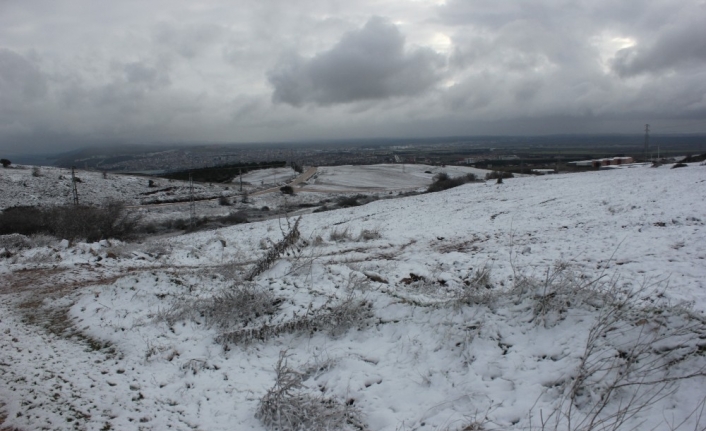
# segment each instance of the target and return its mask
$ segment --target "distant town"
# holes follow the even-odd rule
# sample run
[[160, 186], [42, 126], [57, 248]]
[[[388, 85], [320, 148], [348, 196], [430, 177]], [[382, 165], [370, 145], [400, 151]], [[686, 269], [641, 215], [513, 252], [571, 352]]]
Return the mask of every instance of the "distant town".
[[591, 135], [569, 136], [556, 135], [536, 137], [480, 137], [378, 140], [305, 143], [281, 143], [162, 146], [119, 146], [90, 148], [53, 157], [45, 163], [65, 167], [75, 166], [83, 169], [150, 174], [159, 174], [213, 166], [235, 166], [255, 163], [282, 162], [304, 166], [366, 165], [385, 163], [443, 165], [467, 165], [487, 169], [509, 170], [516, 172], [540, 172], [589, 169], [595, 167], [591, 160], [621, 157], [630, 157], [638, 161], [706, 153], [706, 135], [674, 135], [652, 136], [645, 146], [645, 137], [641, 135]]

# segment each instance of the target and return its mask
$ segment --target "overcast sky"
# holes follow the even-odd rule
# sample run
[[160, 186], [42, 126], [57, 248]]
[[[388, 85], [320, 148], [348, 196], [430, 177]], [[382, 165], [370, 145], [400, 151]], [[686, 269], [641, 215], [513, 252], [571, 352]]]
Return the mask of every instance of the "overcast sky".
[[706, 1], [674, 0], [431, 0], [251, 0], [199, 1], [0, 0], [0, 151], [58, 150], [105, 142], [233, 142], [385, 137], [412, 137], [489, 134], [640, 133], [648, 122], [654, 133], [706, 132]]

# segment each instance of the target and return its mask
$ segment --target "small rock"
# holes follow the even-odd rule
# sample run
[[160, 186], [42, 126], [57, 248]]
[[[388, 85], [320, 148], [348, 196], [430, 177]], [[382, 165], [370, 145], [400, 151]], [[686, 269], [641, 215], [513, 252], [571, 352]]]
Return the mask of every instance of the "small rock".
[[528, 246], [524, 248], [521, 253], [525, 255], [531, 253], [531, 247]]

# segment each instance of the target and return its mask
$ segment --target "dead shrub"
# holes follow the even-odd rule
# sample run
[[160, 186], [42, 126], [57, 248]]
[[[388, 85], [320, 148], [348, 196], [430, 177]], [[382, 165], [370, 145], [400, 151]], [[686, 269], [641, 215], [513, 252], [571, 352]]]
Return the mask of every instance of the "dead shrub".
[[274, 384], [261, 399], [258, 406], [256, 416], [269, 430], [286, 431], [299, 431], [362, 430], [366, 428], [361, 419], [361, 411], [351, 403], [341, 401], [306, 392], [303, 385], [304, 374], [293, 369], [288, 366], [286, 351], [281, 351], [275, 370], [276, 374]]
[[452, 178], [445, 172], [440, 172], [434, 176], [434, 182], [430, 185], [428, 187], [426, 191], [428, 193], [441, 191], [460, 186], [467, 183], [472, 182], [478, 180], [475, 174], [470, 173], [464, 176]]
[[486, 180], [510, 178], [514, 177], [513, 173], [509, 172], [501, 171], [493, 171], [488, 173], [487, 173], [485, 177]]
[[124, 203], [117, 201], [108, 201], [100, 206], [76, 205], [57, 206], [48, 208], [30, 207], [16, 207], [6, 209], [0, 216], [0, 234], [6, 234], [17, 233], [27, 235], [42, 233], [68, 239], [74, 239], [81, 238], [91, 242], [106, 238], [127, 239], [133, 234], [139, 221], [139, 217], [128, 212], [125, 207]]
[[266, 323], [259, 326], [244, 327], [233, 331], [222, 333], [215, 340], [224, 344], [245, 344], [255, 341], [264, 341], [285, 334], [300, 332], [314, 333], [320, 331], [326, 331], [333, 335], [338, 335], [355, 326], [362, 326], [372, 315], [372, 303], [352, 295], [338, 300], [331, 299], [319, 308], [314, 308], [310, 305], [308, 309], [300, 314], [293, 313], [292, 317], [283, 322], [270, 324]]
[[253, 267], [246, 278], [246, 280], [250, 281], [260, 274], [268, 269], [279, 259], [282, 254], [286, 253], [288, 249], [295, 246], [301, 235], [298, 227], [301, 217], [299, 217], [290, 229], [278, 243], [272, 243], [271, 247], [265, 255]]
[[160, 314], [160, 318], [170, 325], [187, 320], [203, 323], [210, 327], [214, 327], [220, 330], [232, 330], [250, 325], [259, 320], [274, 315], [280, 308], [282, 300], [269, 291], [258, 289], [252, 285], [236, 286], [219, 292], [207, 299], [184, 301], [177, 303], [170, 309]]

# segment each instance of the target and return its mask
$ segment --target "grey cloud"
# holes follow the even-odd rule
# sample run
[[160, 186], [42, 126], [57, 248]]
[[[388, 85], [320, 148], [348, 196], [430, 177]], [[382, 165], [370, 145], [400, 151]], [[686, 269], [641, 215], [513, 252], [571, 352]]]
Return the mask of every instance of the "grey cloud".
[[151, 88], [156, 88], [168, 85], [170, 81], [166, 68], [162, 67], [149, 66], [142, 62], [131, 62], [123, 66], [125, 77], [128, 83], [135, 84], [143, 84]]
[[0, 105], [7, 106], [14, 103], [32, 101], [36, 100], [46, 94], [47, 90], [46, 80], [35, 65], [19, 54], [11, 50], [5, 49], [0, 49]]
[[687, 67], [706, 64], [706, 7], [700, 7], [693, 10], [691, 15], [688, 19], [672, 24], [658, 34], [653, 42], [642, 43], [638, 41], [638, 45], [620, 50], [611, 61], [611, 68], [622, 77], [628, 77], [646, 73], [655, 73]]
[[439, 70], [445, 60], [431, 49], [419, 48], [405, 53], [405, 38], [396, 26], [384, 19], [376, 17], [371, 19], [359, 30], [346, 33], [332, 49], [320, 53], [309, 59], [303, 58], [297, 54], [290, 54], [281, 59], [267, 77], [274, 88], [273, 101], [298, 106], [310, 103], [326, 105], [422, 94], [440, 79]]
[[175, 51], [184, 58], [193, 59], [220, 37], [224, 33], [224, 29], [220, 26], [207, 24], [183, 26], [165, 22], [161, 22], [156, 27], [154, 31], [154, 38], [156, 42], [162, 46]]

